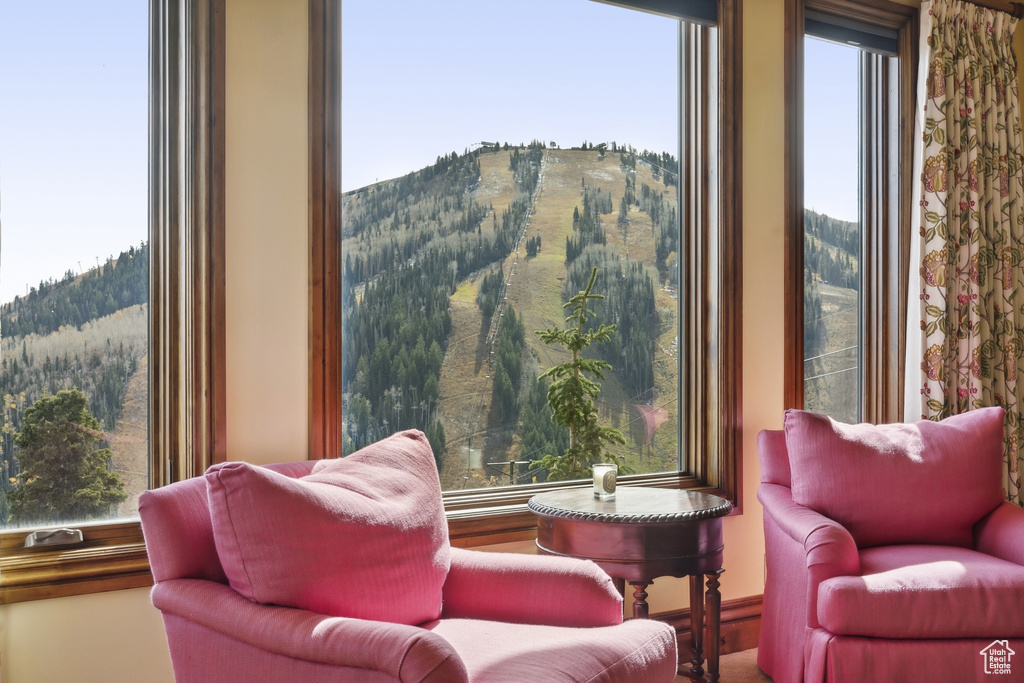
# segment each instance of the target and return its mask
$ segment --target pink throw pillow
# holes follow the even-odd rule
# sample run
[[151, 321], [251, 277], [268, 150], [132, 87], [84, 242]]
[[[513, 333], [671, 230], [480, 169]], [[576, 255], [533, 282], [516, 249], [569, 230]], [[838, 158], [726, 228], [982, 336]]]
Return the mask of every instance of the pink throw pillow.
[[438, 475], [430, 445], [422, 432], [406, 430], [343, 458], [317, 462], [310, 475], [297, 479], [238, 461], [210, 467], [206, 476], [215, 543], [220, 560], [232, 588], [252, 601], [304, 609], [322, 614], [415, 625], [440, 618], [442, 588], [449, 569], [450, 549]]
[[848, 529], [859, 547], [909, 543], [950, 545], [973, 547], [973, 525], [1002, 502], [1003, 408], [983, 408], [935, 422], [925, 421], [910, 424], [854, 425], [839, 423], [826, 416], [798, 410], [785, 412], [785, 438], [791, 466], [793, 500], [838, 522]]

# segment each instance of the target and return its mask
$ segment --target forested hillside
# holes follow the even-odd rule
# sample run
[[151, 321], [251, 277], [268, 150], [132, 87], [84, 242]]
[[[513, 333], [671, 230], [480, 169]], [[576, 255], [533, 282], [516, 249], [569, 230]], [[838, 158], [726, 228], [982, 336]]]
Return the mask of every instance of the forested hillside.
[[[79, 276], [68, 272], [60, 281], [47, 281], [0, 307], [0, 388], [4, 400], [0, 443], [0, 494], [18, 486], [19, 463], [15, 437], [22, 427], [25, 412], [44, 396], [54, 396], [64, 389], [79, 389], [86, 397], [90, 414], [97, 419], [107, 443], [114, 440], [122, 419], [126, 393], [147, 353], [148, 244], [142, 244]], [[6, 495], [0, 495], [0, 525], [7, 519], [8, 508]], [[133, 415], [133, 421], [145, 423], [145, 405], [139, 405], [140, 415]], [[145, 443], [135, 449], [145, 454]]]
[[44, 281], [23, 297], [17, 296], [13, 301], [0, 306], [0, 328], [4, 338], [25, 336], [32, 334], [43, 336], [57, 330], [64, 325], [80, 326], [87, 322], [110, 314], [129, 306], [146, 304], [148, 300], [149, 245], [144, 243], [137, 248], [131, 247], [113, 260], [77, 277], [69, 271], [60, 281]]
[[344, 313], [342, 378], [352, 416], [347, 422], [347, 450], [357, 449], [398, 429], [417, 428], [426, 432], [440, 464], [446, 441], [444, 426], [437, 416], [442, 355], [452, 326], [448, 302], [458, 283], [473, 272], [504, 259], [518, 241], [524, 225], [531, 192], [537, 181], [537, 171], [530, 159], [543, 151], [536, 145], [521, 152], [516, 148], [509, 158], [518, 186], [515, 199], [498, 215], [491, 206], [483, 206], [470, 194], [480, 179], [479, 152], [441, 156], [433, 166], [391, 182], [376, 185], [343, 202], [344, 267], [342, 300]]
[[857, 223], [840, 220], [806, 209], [805, 216], [804, 265], [805, 287], [805, 359], [817, 356], [823, 352], [827, 339], [825, 326], [818, 324], [823, 317], [820, 289], [822, 284], [844, 289], [857, 289], [859, 276], [858, 257], [860, 246], [860, 233]]
[[805, 214], [805, 268], [816, 275], [818, 280], [838, 287], [853, 288], [857, 287], [858, 269], [858, 256], [860, 248], [860, 231], [856, 222], [843, 221], [808, 210]]
[[859, 259], [861, 235], [857, 222], [843, 221], [809, 210], [805, 212], [804, 285], [804, 351], [805, 403], [808, 407], [855, 423], [859, 416], [855, 391], [850, 391], [851, 381], [856, 387], [859, 357], [858, 320]]
[[446, 489], [541, 480], [547, 475], [531, 463], [565, 448], [568, 432], [552, 423], [545, 397], [547, 382], [536, 378], [555, 362], [559, 351], [544, 347], [533, 331], [562, 323], [562, 304], [583, 287], [593, 265], [599, 268], [595, 322], [619, 326], [613, 341], [593, 351], [614, 365], [602, 397], [603, 418], [625, 428], [630, 437], [622, 455], [637, 472], [674, 468], [677, 450], [675, 345], [678, 226], [676, 191], [678, 164], [672, 155], [586, 143], [567, 151], [536, 140], [527, 145], [485, 144], [476, 150], [442, 156], [431, 167], [343, 195], [343, 448], [347, 454], [397, 429], [418, 428], [428, 433]]

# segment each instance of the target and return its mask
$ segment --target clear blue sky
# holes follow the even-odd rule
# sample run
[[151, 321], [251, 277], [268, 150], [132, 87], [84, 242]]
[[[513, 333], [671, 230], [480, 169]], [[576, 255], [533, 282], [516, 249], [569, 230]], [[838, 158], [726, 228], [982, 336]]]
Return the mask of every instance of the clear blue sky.
[[342, 184], [345, 191], [411, 172], [433, 163], [437, 157], [481, 141], [528, 142], [534, 138], [568, 147], [587, 141], [628, 143], [638, 148], [677, 153], [677, 24], [674, 20], [584, 0], [518, 0], [511, 2], [468, 0], [345, 0], [342, 5]]
[[[567, 146], [614, 140], [641, 148], [676, 152], [676, 23], [668, 19], [584, 0], [520, 0], [512, 2], [465, 0], [343, 0], [342, 187], [347, 190], [423, 168], [439, 156], [483, 140], [521, 142], [537, 138]], [[0, 0], [0, 301], [7, 301], [42, 280], [90, 266], [147, 238], [147, 3], [141, 0], [51, 1]], [[809, 40], [806, 50], [806, 81], [808, 93], [806, 119], [806, 206], [846, 219], [856, 219], [856, 54], [853, 49]]]
[[[585, 0], [521, 0], [517, 2], [481, 2], [477, 0], [345, 0], [342, 6], [342, 184], [346, 191], [411, 172], [433, 163], [436, 157], [481, 141], [527, 142], [535, 138], [568, 146], [614, 140], [653, 150], [676, 152], [677, 28], [673, 20]], [[805, 206], [847, 220], [857, 220], [857, 50], [810, 39], [806, 46]]]
[[7, 301], [44, 279], [61, 277], [65, 271], [88, 267], [147, 239], [147, 121], [148, 3], [142, 0], [45, 0], [0, 0], [0, 239], [0, 301]]
[[849, 46], [835, 44], [808, 37], [805, 41], [805, 104], [804, 139], [805, 165], [804, 207], [844, 220], [858, 221], [858, 72], [859, 50]]

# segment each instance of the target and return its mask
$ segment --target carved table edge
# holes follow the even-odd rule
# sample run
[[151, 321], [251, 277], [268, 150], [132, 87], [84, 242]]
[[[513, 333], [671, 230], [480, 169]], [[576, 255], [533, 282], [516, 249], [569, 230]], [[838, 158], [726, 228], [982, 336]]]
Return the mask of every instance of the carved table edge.
[[649, 524], [707, 520], [727, 515], [733, 507], [729, 501], [725, 500], [715, 507], [699, 510], [673, 513], [620, 515], [610, 513], [573, 511], [538, 503], [531, 499], [528, 503], [528, 508], [534, 513], [546, 517], [579, 521], [598, 521], [606, 523], [631, 524]]

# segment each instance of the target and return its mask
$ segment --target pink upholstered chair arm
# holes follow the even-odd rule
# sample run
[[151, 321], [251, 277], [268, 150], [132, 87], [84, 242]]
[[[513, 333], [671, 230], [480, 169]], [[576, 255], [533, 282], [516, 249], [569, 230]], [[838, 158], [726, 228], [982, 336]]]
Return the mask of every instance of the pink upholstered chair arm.
[[609, 576], [593, 562], [547, 556], [481, 552], [452, 547], [451, 567], [443, 589], [443, 618], [465, 618], [571, 627], [593, 627], [613, 625], [622, 623], [622, 600]]
[[152, 591], [152, 603], [160, 610], [202, 625], [234, 639], [265, 651], [293, 658], [336, 666], [356, 667], [383, 672], [403, 682], [416, 683], [440, 683], [468, 681], [464, 663], [447, 641], [428, 630], [406, 625], [326, 616], [302, 610], [258, 604], [245, 599], [226, 585], [203, 580], [175, 579], [156, 584]]
[[817, 605], [818, 586], [822, 581], [837, 576], [856, 575], [860, 574], [860, 563], [858, 550], [852, 536], [843, 526], [815, 511], [793, 502], [790, 488], [773, 484], [762, 484], [758, 491], [758, 498], [763, 504], [765, 514], [771, 517], [780, 530], [803, 547], [804, 557], [802, 566], [785, 568], [791, 571], [806, 571], [808, 575], [807, 624], [813, 627], [818, 626]]
[[856, 545], [851, 535], [843, 526], [813, 510], [793, 502], [790, 489], [780, 485], [764, 484], [759, 488], [758, 498], [779, 526], [792, 538], [803, 544], [807, 557], [807, 567], [822, 566], [834, 567], [835, 575], [849, 575], [859, 573], [859, 556]]
[[1004, 502], [974, 526], [976, 550], [1024, 566], [1024, 508], [1008, 502]]

